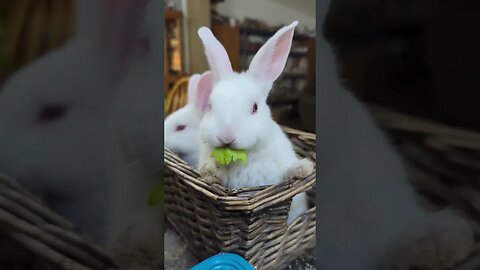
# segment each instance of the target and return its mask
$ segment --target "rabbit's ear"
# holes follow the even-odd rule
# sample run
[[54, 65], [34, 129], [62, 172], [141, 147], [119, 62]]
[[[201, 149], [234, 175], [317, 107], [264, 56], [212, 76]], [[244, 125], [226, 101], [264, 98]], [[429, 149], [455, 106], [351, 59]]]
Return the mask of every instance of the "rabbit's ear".
[[295, 21], [288, 25], [283, 27], [276, 32], [259, 50], [254, 57], [249, 67], [248, 73], [257, 79], [269, 83], [273, 83], [281, 74], [286, 64], [291, 47], [295, 27], [296, 27], [299, 21]]
[[198, 34], [204, 46], [205, 53], [211, 70], [216, 80], [220, 79], [226, 74], [231, 73], [233, 70], [227, 53], [225, 49], [221, 43], [217, 40], [209, 28], [205, 27], [201, 27], [198, 31]]
[[196, 98], [196, 93], [198, 82], [201, 77], [200, 74], [195, 74], [191, 76], [188, 83], [188, 103], [193, 105]]
[[206, 112], [208, 110], [209, 104], [210, 95], [212, 91], [213, 87], [213, 74], [211, 71], [207, 71], [203, 73], [199, 79], [197, 86], [197, 92], [195, 100], [196, 107], [202, 114]]

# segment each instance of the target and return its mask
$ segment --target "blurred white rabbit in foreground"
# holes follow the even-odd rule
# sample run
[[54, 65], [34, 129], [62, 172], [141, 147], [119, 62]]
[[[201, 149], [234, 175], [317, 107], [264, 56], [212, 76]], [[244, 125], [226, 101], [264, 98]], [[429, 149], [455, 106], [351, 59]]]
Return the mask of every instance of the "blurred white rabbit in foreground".
[[173, 151], [188, 163], [191, 167], [196, 168], [198, 163], [198, 157], [201, 140], [198, 131], [199, 125], [204, 113], [200, 105], [201, 100], [209, 97], [203, 96], [209, 93], [209, 91], [200, 91], [207, 89], [204, 87], [198, 87], [200, 83], [208, 85], [211, 85], [212, 75], [210, 71], [201, 74], [193, 74], [189, 80], [188, 89], [188, 104], [166, 117], [164, 124], [164, 146]]
[[119, 20], [110, 20], [119, 17], [111, 1], [76, 0], [75, 35], [61, 48], [51, 52], [20, 70], [7, 81], [0, 94], [0, 170], [18, 179], [21, 183], [42, 195], [49, 206], [72, 221], [76, 225], [98, 239], [104, 239], [110, 193], [109, 170], [111, 153], [109, 132], [106, 125], [112, 100], [117, 90], [118, 83], [128, 65], [127, 51], [131, 45], [120, 30], [125, 25], [118, 25]]
[[[272, 119], [270, 110], [266, 102], [269, 93], [275, 80], [280, 76], [285, 66], [290, 50], [295, 28], [299, 22], [295, 22], [281, 28], [261, 47], [254, 57], [247, 71], [240, 73], [233, 72], [226, 50], [214, 36], [210, 29], [203, 27], [197, 31], [203, 43], [207, 59], [214, 78], [213, 87], [203, 90], [211, 92], [201, 103], [201, 107], [207, 111], [200, 123], [200, 132], [202, 140], [199, 163], [199, 172], [209, 181], [220, 181], [226, 188], [234, 188], [251, 187], [277, 184], [294, 176], [305, 177], [314, 171], [313, 163], [307, 159], [299, 159], [296, 155], [291, 142], [278, 124]], [[220, 167], [211, 156], [211, 152], [217, 147], [226, 147], [246, 150], [248, 155], [246, 165], [236, 163], [226, 166]], [[292, 221], [308, 209], [306, 194], [301, 193], [293, 197], [288, 223]]]
[[[163, 63], [160, 53], [162, 46], [161, 23], [162, 1], [132, 0], [77, 0], [76, 5], [76, 36], [62, 48], [50, 53], [17, 73], [7, 83], [0, 96], [0, 170], [17, 178], [21, 183], [43, 195], [48, 205], [98, 240], [111, 243], [134, 224], [149, 227], [144, 230], [136, 230], [141, 234], [148, 233], [148, 237], [132, 236], [130, 240], [151, 245], [153, 255], [163, 254], [162, 207], [150, 207], [147, 203], [149, 193], [160, 180], [163, 148], [162, 135], [161, 67]], [[123, 242], [124, 247], [131, 243]]]
[[[318, 93], [320, 102], [317, 106], [321, 117], [317, 119], [318, 132], [317, 137], [319, 149], [317, 160], [319, 165], [317, 175], [317, 237], [322, 240], [317, 243], [316, 248], [319, 255], [317, 259], [321, 269], [332, 270], [352, 270], [393, 269], [397, 270], [420, 269], [432, 270], [447, 269], [467, 255], [473, 243], [473, 235], [468, 223], [448, 209], [435, 213], [428, 213], [417, 204], [418, 197], [407, 178], [407, 174], [401, 159], [371, 119], [366, 109], [343, 86], [337, 73], [335, 57], [332, 50], [324, 38], [317, 38], [319, 61]], [[330, 1], [320, 3], [324, 7], [319, 18], [323, 21]]]

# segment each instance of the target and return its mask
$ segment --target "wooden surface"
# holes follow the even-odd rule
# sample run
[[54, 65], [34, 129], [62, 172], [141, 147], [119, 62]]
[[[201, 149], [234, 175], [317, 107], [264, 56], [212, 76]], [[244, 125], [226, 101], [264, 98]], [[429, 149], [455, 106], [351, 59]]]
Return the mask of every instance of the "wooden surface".
[[172, 10], [165, 10], [164, 14], [165, 18], [165, 19], [169, 19], [174, 20], [181, 19], [182, 17], [182, 13], [180, 11]]
[[168, 54], [168, 44], [169, 40], [167, 38], [167, 31], [165, 27], [164, 32], [164, 84], [163, 89], [164, 87], [164, 93], [168, 93], [169, 90], [176, 80], [183, 76], [184, 72], [184, 43], [183, 30], [182, 32], [183, 26], [182, 20], [183, 16], [180, 11], [168, 10], [164, 10], [164, 17], [165, 23], [172, 20], [176, 24], [180, 25], [179, 30], [177, 33], [181, 45], [180, 54], [181, 62], [183, 63], [181, 71], [177, 74], [176, 72], [171, 72], [168, 63], [169, 59]]
[[188, 39], [188, 62], [187, 71], [189, 74], [198, 73], [202, 73], [209, 69], [208, 63], [203, 52], [203, 46], [197, 32], [201, 26], [205, 26], [210, 27], [210, 0], [196, 0], [194, 1], [186, 1], [186, 14], [187, 28], [186, 28]]
[[212, 31], [217, 38], [224, 46], [229, 56], [233, 69], [238, 72], [240, 71], [240, 29], [238, 26], [232, 27], [227, 25], [213, 24], [212, 27]]
[[6, 76], [12, 72], [33, 61], [47, 52], [57, 48], [63, 44], [72, 35], [73, 19], [73, 0], [17, 0], [13, 1], [0, 1], [0, 9], [6, 14], [6, 35], [5, 53], [7, 65], [6, 72], [2, 77]]
[[166, 116], [181, 108], [187, 104], [188, 100], [188, 88], [189, 78], [188, 76], [184, 76], [175, 81], [173, 85], [168, 91], [166, 99], [166, 103], [165, 105], [168, 109], [165, 114]]

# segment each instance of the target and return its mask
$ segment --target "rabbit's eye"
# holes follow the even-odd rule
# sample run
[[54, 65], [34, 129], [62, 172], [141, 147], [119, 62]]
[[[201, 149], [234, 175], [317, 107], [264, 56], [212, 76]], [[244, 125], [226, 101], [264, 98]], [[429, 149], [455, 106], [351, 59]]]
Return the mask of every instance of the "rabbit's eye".
[[252, 110], [252, 114], [255, 114], [257, 112], [258, 108], [258, 107], [257, 103], [254, 103]]
[[177, 133], [179, 131], [185, 130], [184, 129], [187, 127], [184, 125], [177, 125], [176, 128]]
[[48, 122], [58, 120], [63, 118], [66, 114], [68, 110], [68, 107], [64, 105], [56, 104], [47, 104], [40, 108], [39, 112], [38, 113], [38, 121], [41, 122]]

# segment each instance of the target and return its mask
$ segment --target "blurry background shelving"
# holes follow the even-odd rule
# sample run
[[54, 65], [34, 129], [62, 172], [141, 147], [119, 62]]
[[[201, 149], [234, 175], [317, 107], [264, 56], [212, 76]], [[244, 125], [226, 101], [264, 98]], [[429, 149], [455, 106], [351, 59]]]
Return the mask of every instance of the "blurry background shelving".
[[172, 9], [166, 9], [164, 12], [165, 27], [164, 36], [164, 53], [165, 57], [164, 78], [164, 92], [171, 87], [173, 83], [184, 75], [183, 45], [182, 14], [180, 11]]

